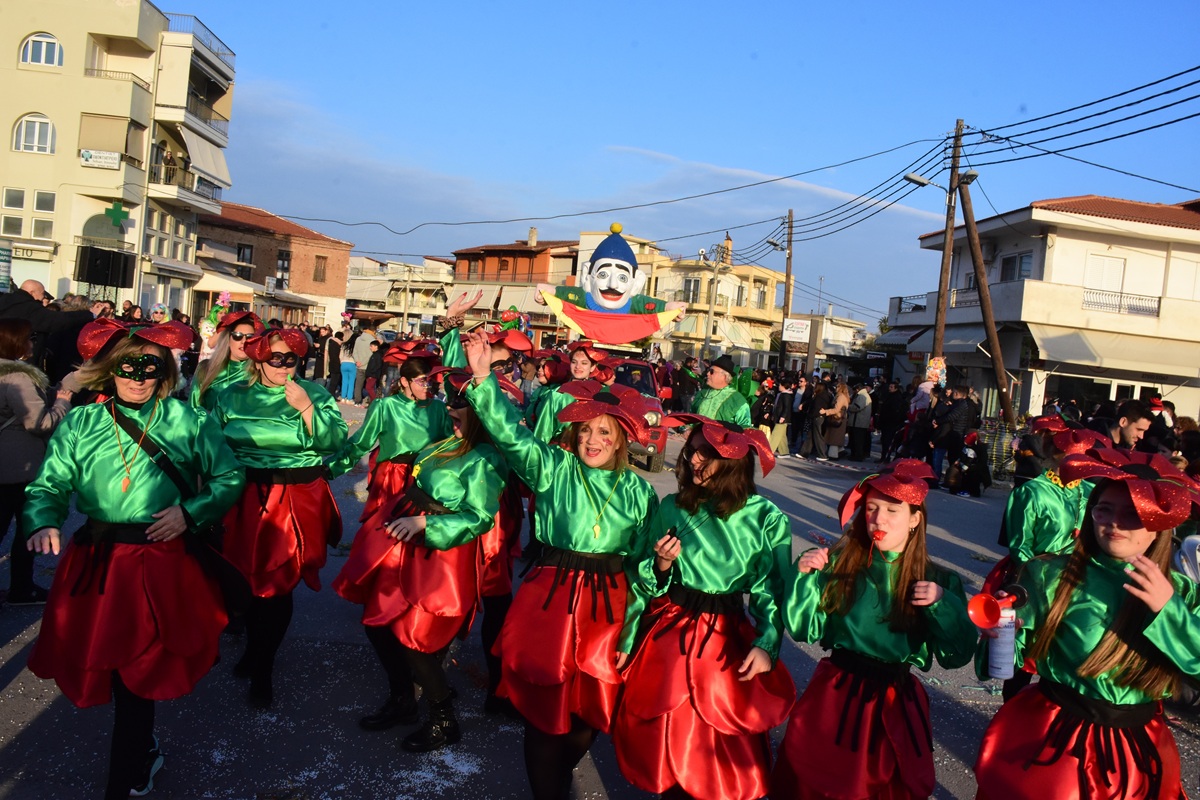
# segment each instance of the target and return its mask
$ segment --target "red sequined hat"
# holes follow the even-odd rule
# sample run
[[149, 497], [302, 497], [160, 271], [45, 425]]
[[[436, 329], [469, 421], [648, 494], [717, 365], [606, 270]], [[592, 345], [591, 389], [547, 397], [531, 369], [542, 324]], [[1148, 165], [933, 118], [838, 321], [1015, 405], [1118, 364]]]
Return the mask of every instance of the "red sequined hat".
[[1070, 429], [1065, 420], [1060, 416], [1056, 414], [1051, 414], [1033, 418], [1030, 422], [1030, 433], [1050, 433], [1054, 434], [1063, 432]]
[[580, 350], [583, 350], [590, 360], [596, 363], [600, 363], [606, 359], [606, 354], [596, 348], [595, 343], [589, 340], [579, 340], [568, 344], [568, 350], [571, 355]]
[[616, 393], [606, 390], [595, 392], [591, 397], [576, 400], [557, 414], [557, 421], [567, 423], [589, 421], [606, 414], [614, 418], [628, 436], [644, 446], [649, 443], [649, 432], [642, 417], [642, 405], [635, 402], [631, 396], [620, 391]]
[[515, 329], [510, 329], [494, 331], [487, 334], [490, 344], [500, 344], [515, 352], [529, 352], [533, 350], [533, 344], [527, 335]]
[[755, 428], [744, 429], [733, 423], [719, 422], [707, 417], [690, 413], [670, 414], [663, 424], [669, 427], [697, 424], [691, 435], [701, 435], [705, 441], [713, 447], [722, 458], [738, 460], [748, 456], [752, 447], [757, 452], [761, 470], [764, 477], [772, 470], [776, 463], [776, 459], [770, 448], [766, 434]]
[[100, 318], [85, 325], [79, 335], [76, 347], [84, 361], [94, 359], [110, 345], [125, 336], [135, 337], [169, 349], [188, 350], [193, 343], [194, 334], [189, 327], [180, 322], [174, 321], [166, 322], [155, 325], [127, 325], [108, 318]]
[[1097, 448], [1108, 448], [1111, 444], [1111, 439], [1104, 435], [1088, 429], [1071, 429], [1054, 434], [1052, 441], [1057, 451], [1070, 455], [1083, 453], [1090, 449]]
[[265, 327], [260, 318], [252, 311], [245, 310], [225, 314], [217, 325], [215, 330], [219, 331], [232, 328], [241, 323], [248, 323], [253, 325], [255, 334], [260, 334], [265, 331]]
[[562, 385], [571, 379], [570, 367], [562, 355], [556, 351], [538, 351], [532, 355], [538, 359], [537, 353], [549, 353], [550, 355], [544, 356], [539, 368], [545, 371], [549, 385]]
[[1180, 471], [1165, 456], [1107, 448], [1095, 448], [1083, 454], [1068, 455], [1059, 465], [1059, 476], [1065, 482], [1087, 479], [1106, 479], [1123, 482], [1128, 489], [1139, 518], [1148, 531], [1157, 532], [1172, 529], [1187, 520], [1191, 515], [1194, 506], [1200, 507], [1200, 485]]
[[596, 380], [603, 384], [615, 379], [615, 373], [612, 367], [605, 363], [601, 362], [594, 365], [592, 372], [592, 377]]
[[597, 393], [604, 390], [604, 386], [598, 381], [591, 379], [584, 380], [571, 380], [566, 382], [560, 387], [559, 391], [567, 394], [573, 397], [577, 400], [590, 399]]
[[438, 354], [430, 349], [428, 343], [424, 340], [410, 340], [406, 341], [396, 341], [392, 343], [383, 357], [384, 364], [401, 364], [410, 358], [427, 358], [435, 361], [439, 359]]
[[928, 464], [917, 459], [905, 458], [894, 462], [878, 474], [867, 476], [845, 493], [841, 499], [838, 508], [840, 525], [844, 528], [863, 504], [868, 490], [873, 489], [886, 496], [914, 505], [920, 505], [925, 500], [930, 488], [929, 481], [936, 481], [936, 475]]
[[306, 355], [309, 347], [307, 337], [299, 329], [274, 329], [254, 336], [246, 340], [244, 349], [247, 356], [255, 362], [265, 362], [271, 358], [270, 340], [277, 337], [283, 341], [292, 353], [301, 359]]
[[559, 351], [551, 349], [539, 349], [533, 351], [528, 354], [528, 358], [542, 360], [547, 359], [556, 360], [565, 363], [566, 359], [565, 354]]
[[[472, 379], [471, 372], [461, 368], [442, 366], [438, 366], [431, 370], [427, 376], [431, 379], [441, 380], [448, 385], [447, 394], [460, 394], [464, 392]], [[509, 379], [493, 372], [502, 390], [517, 403], [522, 403], [524, 399], [523, 392]]]

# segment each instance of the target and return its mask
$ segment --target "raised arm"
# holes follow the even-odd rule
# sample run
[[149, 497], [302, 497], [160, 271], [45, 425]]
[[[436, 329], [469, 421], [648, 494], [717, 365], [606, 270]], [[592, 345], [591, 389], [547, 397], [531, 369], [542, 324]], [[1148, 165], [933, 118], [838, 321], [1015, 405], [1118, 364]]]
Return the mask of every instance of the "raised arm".
[[774, 662], [777, 658], [782, 640], [783, 624], [781, 605], [783, 601], [785, 577], [791, 575], [791, 528], [787, 516], [777, 510], [768, 515], [762, 537], [764, 545], [756, 560], [754, 581], [750, 588], [748, 609], [755, 623], [756, 635], [753, 645], [766, 651]]

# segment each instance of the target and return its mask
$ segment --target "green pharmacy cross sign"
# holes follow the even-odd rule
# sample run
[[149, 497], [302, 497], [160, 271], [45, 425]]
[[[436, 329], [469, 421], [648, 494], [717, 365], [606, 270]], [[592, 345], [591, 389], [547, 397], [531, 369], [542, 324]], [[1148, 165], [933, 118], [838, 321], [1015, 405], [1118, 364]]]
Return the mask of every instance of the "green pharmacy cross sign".
[[120, 201], [114, 201], [111, 207], [106, 209], [103, 213], [111, 219], [113, 226], [119, 229], [122, 227], [122, 223], [130, 217], [129, 212], [124, 209]]

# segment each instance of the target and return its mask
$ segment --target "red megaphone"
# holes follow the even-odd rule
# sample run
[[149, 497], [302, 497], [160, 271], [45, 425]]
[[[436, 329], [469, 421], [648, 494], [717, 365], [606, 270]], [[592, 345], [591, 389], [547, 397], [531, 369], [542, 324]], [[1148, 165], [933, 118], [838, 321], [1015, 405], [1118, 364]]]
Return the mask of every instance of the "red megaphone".
[[982, 629], [993, 629], [1001, 623], [1001, 611], [1006, 608], [1019, 608], [1025, 605], [1028, 599], [1028, 592], [1019, 585], [1013, 585], [1005, 588], [1006, 596], [998, 599], [990, 594], [982, 593], [975, 595], [968, 603], [968, 615], [972, 623]]

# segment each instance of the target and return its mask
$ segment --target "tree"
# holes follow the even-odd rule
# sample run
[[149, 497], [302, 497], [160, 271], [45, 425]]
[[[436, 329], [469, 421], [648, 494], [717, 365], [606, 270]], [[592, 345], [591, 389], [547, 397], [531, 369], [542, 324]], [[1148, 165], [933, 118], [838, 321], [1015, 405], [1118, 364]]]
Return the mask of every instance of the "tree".
[[879, 319], [878, 323], [879, 331], [880, 335], [887, 333], [892, 327], [888, 322], [888, 316], [886, 315]]

